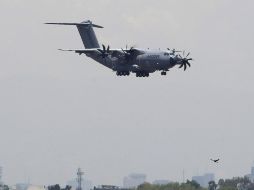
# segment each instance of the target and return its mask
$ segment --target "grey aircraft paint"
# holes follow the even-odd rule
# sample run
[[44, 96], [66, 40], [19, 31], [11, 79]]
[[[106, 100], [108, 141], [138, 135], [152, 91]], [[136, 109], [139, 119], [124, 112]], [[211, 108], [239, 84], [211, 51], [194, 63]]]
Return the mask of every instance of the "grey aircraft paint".
[[89, 21], [85, 21], [81, 23], [91, 23], [86, 26], [87, 25], [77, 25], [78, 30], [80, 34], [81, 38], [86, 49], [95, 48], [100, 48], [97, 38], [93, 29], [93, 27], [91, 21], [87, 20]]
[[101, 46], [104, 48], [100, 48], [97, 38], [93, 29], [93, 27], [100, 28], [104, 28], [101, 26], [93, 24], [90, 20], [88, 20], [80, 23], [46, 23], [46, 24], [69, 25], [73, 25], [77, 27], [84, 45], [85, 49], [81, 50], [61, 50], [64, 51], [73, 51], [79, 54], [85, 54], [89, 57], [107, 67], [115, 71], [118, 76], [128, 76], [131, 72], [136, 73], [136, 77], [148, 77], [150, 73], [157, 71], [161, 71], [161, 75], [166, 75], [166, 72], [171, 68], [177, 65], [181, 68], [183, 67], [185, 71], [188, 65], [190, 67], [189, 61], [193, 59], [188, 57], [190, 53], [185, 56], [185, 52], [183, 52], [183, 56], [176, 54], [178, 51], [168, 49], [167, 51], [157, 50], [141, 49], [132, 47], [129, 49], [110, 49], [109, 45], [107, 48], [103, 45]]

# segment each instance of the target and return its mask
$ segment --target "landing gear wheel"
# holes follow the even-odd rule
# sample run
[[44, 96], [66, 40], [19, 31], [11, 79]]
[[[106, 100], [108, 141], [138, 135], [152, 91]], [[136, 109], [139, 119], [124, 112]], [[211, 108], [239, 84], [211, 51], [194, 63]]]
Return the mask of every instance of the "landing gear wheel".
[[119, 71], [117, 71], [116, 75], [118, 76], [122, 76], [123, 74], [123, 72]]
[[166, 76], [165, 75], [167, 74], [166, 71], [162, 71], [161, 74], [162, 75]]
[[129, 76], [130, 74], [130, 72], [128, 71], [117, 71], [116, 74], [118, 76]]

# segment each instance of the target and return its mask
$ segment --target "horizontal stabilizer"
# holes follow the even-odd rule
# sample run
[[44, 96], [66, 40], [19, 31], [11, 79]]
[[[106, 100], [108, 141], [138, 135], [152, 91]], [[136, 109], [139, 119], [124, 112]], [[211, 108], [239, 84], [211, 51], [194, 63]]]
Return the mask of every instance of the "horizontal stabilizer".
[[84, 23], [86, 22], [82, 23], [45, 23], [45, 24], [60, 25], [67, 25], [82, 26], [89, 26], [90, 25], [97, 28], [104, 28], [101, 26], [89, 23]]
[[100, 48], [97, 38], [93, 29], [94, 27], [99, 28], [103, 28], [103, 27], [92, 23], [92, 21], [88, 20], [87, 20], [80, 23], [75, 23], [77, 22], [72, 23], [68, 23], [64, 22], [65, 23], [54, 22], [46, 23], [44, 24], [57, 25], [67, 25], [76, 26], [78, 30], [81, 37], [83, 43], [86, 49], [99, 48]]

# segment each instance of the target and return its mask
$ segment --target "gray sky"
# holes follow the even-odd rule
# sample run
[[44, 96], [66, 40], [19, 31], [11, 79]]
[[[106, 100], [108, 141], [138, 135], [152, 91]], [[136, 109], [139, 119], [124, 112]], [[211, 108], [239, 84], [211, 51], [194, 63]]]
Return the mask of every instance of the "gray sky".
[[[254, 50], [253, 1], [219, 0], [131, 0], [125, 1], [111, 0], [0, 0], [0, 21], [1, 25], [0, 40], [0, 135], [0, 163], [4, 168], [4, 181], [11, 184], [27, 181], [37, 184], [64, 183], [74, 177], [78, 165], [85, 170], [87, 178], [93, 180], [94, 184], [122, 184], [122, 178], [132, 172], [146, 173], [150, 181], [157, 179], [182, 180], [182, 170], [185, 169], [186, 178], [206, 172], [214, 172], [217, 178], [224, 177], [241, 176], [249, 172], [254, 156], [253, 141], [254, 105], [253, 70]], [[86, 57], [57, 51], [57, 48], [83, 48], [77, 29], [72, 27], [60, 27], [43, 25], [42, 23], [54, 21], [79, 22], [90, 18], [96, 24], [103, 25], [105, 29], [95, 29], [100, 43], [109, 44], [113, 47], [123, 47], [127, 44], [139, 47], [184, 49], [191, 52], [195, 61], [187, 72], [173, 68], [166, 77], [161, 77], [159, 72], [146, 79], [131, 77], [117, 77], [111, 71]], [[208, 160], [212, 157], [222, 159], [220, 164], [214, 165]]]

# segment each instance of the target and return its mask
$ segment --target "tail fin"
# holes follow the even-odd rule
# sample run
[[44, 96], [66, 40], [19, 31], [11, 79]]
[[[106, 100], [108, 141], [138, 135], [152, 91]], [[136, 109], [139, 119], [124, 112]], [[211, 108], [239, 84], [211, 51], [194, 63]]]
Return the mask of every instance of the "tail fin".
[[93, 24], [90, 20], [85, 21], [80, 23], [44, 23], [47, 24], [64, 25], [72, 25], [76, 26], [79, 32], [84, 45], [86, 49], [96, 48], [100, 48], [97, 38], [93, 29], [93, 27], [100, 28], [104, 28], [101, 26]]

